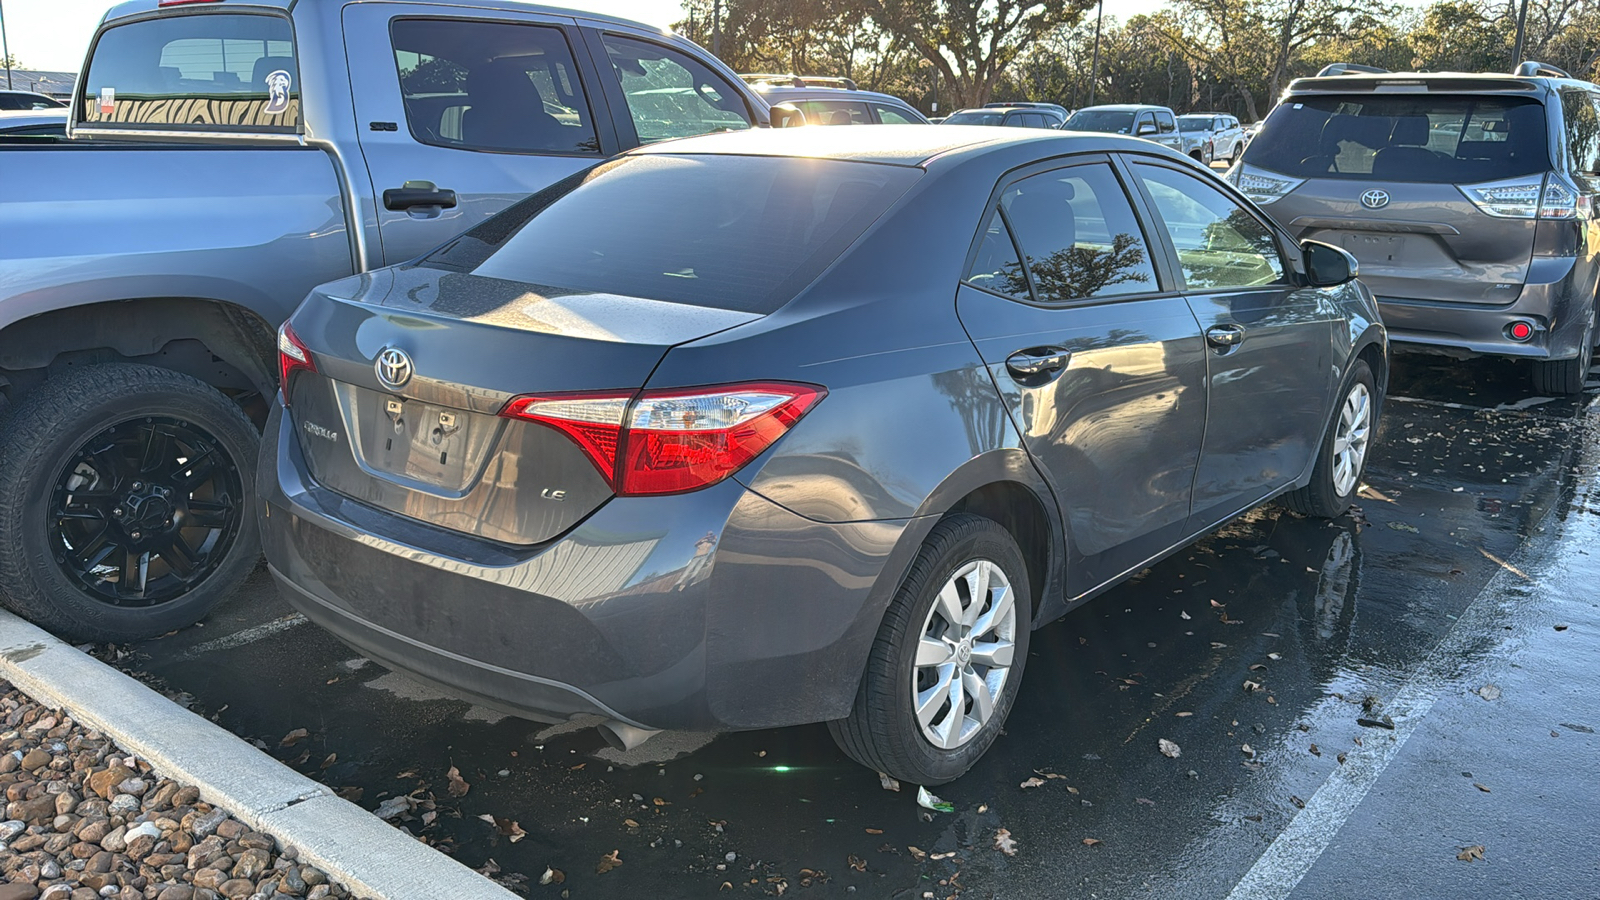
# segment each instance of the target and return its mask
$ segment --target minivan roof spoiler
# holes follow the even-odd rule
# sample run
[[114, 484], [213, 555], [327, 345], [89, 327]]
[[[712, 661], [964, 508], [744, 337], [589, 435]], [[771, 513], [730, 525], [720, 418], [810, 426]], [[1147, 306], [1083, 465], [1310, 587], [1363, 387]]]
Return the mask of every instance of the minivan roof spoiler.
[[1558, 67], [1531, 60], [1520, 63], [1514, 70], [1513, 75], [1524, 77], [1532, 77], [1543, 76], [1565, 78], [1571, 78], [1570, 73]]
[[1340, 62], [1327, 65], [1317, 73], [1317, 77], [1326, 77], [1353, 74], [1386, 74], [1389, 70], [1378, 67], [1349, 63]]

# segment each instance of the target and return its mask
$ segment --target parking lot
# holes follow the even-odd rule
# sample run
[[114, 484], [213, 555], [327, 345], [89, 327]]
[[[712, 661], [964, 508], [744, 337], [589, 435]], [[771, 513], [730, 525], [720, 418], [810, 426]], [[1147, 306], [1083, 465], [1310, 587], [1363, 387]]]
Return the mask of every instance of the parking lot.
[[[892, 897], [1002, 896], [1225, 897], [1241, 883], [1259, 896], [1393, 894], [1410, 882], [1436, 896], [1579, 896], [1596, 874], [1593, 852], [1581, 842], [1600, 822], [1595, 795], [1580, 779], [1593, 774], [1600, 703], [1578, 680], [1600, 624], [1593, 595], [1562, 586], [1593, 584], [1596, 501], [1593, 394], [1561, 401], [1529, 396], [1516, 365], [1400, 356], [1375, 456], [1357, 510], [1331, 523], [1301, 518], [1270, 505], [1040, 630], [1008, 732], [968, 776], [938, 790], [954, 813], [919, 809], [914, 784], [893, 792], [838, 751], [822, 725], [718, 736], [665, 733], [627, 755], [608, 749], [594, 730], [551, 728], [468, 706], [366, 662], [294, 614], [261, 570], [201, 626], [136, 645], [96, 651], [368, 808], [417, 806], [393, 821], [463, 861], [542, 895], [699, 897], [717, 893]], [[1014, 857], [993, 849], [1000, 828], [1017, 842]], [[470, 787], [455, 797], [446, 774], [454, 766]], [[548, 866], [560, 871], [560, 886], [537, 887]], [[1456, 859], [1476, 844], [1486, 847], [1483, 861]], [[1181, 747], [1176, 759], [1162, 755], [1160, 739]]]

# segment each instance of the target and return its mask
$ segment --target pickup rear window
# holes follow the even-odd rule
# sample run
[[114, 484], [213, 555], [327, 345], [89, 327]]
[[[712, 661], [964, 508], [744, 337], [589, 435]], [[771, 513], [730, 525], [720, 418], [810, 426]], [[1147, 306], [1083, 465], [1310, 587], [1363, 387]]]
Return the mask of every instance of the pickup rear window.
[[752, 156], [643, 155], [603, 164], [531, 197], [460, 236], [421, 261], [422, 265], [576, 293], [605, 293], [761, 314], [775, 311], [811, 282], [917, 181], [921, 169], [846, 161]]
[[150, 18], [106, 29], [94, 46], [78, 109], [79, 120], [89, 126], [147, 130], [294, 133], [300, 125], [300, 87], [291, 25], [286, 17], [264, 14], [198, 13]]
[[1458, 95], [1316, 96], [1284, 100], [1270, 115], [1245, 153], [1244, 163], [1298, 178], [1382, 180], [1417, 183], [1473, 183], [1531, 175], [1550, 168], [1545, 108], [1536, 100], [1515, 97]]

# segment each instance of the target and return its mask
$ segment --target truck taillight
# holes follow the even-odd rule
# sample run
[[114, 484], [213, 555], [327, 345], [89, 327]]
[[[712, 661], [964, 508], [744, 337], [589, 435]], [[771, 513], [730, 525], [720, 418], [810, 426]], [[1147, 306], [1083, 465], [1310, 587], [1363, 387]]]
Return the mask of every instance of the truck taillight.
[[286, 321], [278, 330], [278, 351], [280, 375], [280, 393], [285, 405], [289, 404], [291, 374], [297, 371], [317, 372], [313, 356]]
[[827, 393], [822, 387], [790, 383], [760, 382], [706, 388], [521, 396], [509, 401], [500, 415], [541, 424], [561, 432], [580, 447], [617, 494], [627, 496], [669, 494], [698, 490], [724, 481], [772, 445]]

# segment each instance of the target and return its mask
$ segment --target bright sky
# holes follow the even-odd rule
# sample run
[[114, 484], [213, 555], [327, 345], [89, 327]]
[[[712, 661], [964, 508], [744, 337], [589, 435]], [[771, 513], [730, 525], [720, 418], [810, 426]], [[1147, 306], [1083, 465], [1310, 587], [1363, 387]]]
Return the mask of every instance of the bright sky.
[[[115, 0], [0, 0], [10, 52], [27, 68], [57, 71], [78, 71], [95, 28], [106, 10], [116, 4]], [[547, 0], [549, 5], [600, 11], [666, 27], [684, 16], [679, 0]], [[1106, 14], [1122, 17], [1153, 10], [1163, 4], [1161, 0], [1106, 0]]]

